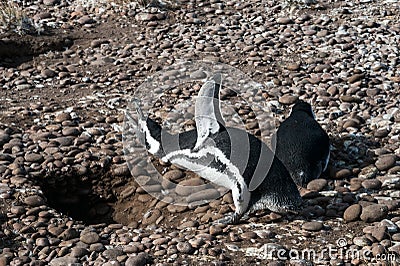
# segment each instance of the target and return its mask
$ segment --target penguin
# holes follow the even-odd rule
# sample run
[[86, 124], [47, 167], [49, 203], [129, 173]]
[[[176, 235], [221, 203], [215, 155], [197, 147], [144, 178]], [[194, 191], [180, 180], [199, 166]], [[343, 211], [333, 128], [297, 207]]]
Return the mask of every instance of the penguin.
[[162, 161], [169, 162], [183, 168], [194, 172], [203, 178], [231, 190], [235, 209], [234, 213], [220, 219], [215, 223], [237, 224], [242, 217], [246, 217], [253, 212], [266, 209], [279, 213], [294, 213], [298, 211], [302, 202], [299, 192], [288, 171], [283, 164], [261, 140], [244, 130], [232, 127], [226, 127], [220, 109], [220, 92], [222, 81], [222, 76], [219, 72], [210, 80], [206, 81], [199, 91], [195, 104], [195, 117], [196, 129], [173, 135], [165, 131], [152, 119], [143, 115], [138, 101], [134, 101], [138, 115], [138, 131], [149, 153], [159, 157]]
[[297, 186], [304, 187], [312, 180], [318, 178], [326, 170], [330, 156], [330, 140], [327, 134], [316, 120], [311, 105], [304, 101], [300, 100], [293, 106], [289, 117], [281, 123], [276, 133], [276, 148], [275, 152], [277, 156], [283, 163], [290, 173], [290, 174]]

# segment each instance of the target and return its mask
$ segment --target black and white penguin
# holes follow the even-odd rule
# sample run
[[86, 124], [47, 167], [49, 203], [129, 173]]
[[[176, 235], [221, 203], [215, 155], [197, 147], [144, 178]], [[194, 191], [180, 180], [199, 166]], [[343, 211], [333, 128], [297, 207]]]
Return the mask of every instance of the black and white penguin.
[[220, 110], [220, 104], [221, 74], [216, 74], [213, 79], [206, 82], [201, 88], [195, 104], [195, 115], [196, 129], [174, 135], [165, 132], [154, 120], [144, 117], [137, 103], [136, 107], [139, 117], [138, 125], [148, 151], [161, 159], [197, 173], [201, 177], [231, 190], [236, 212], [218, 221], [222, 223], [238, 223], [241, 217], [258, 210], [268, 209], [275, 212], [282, 213], [297, 211], [301, 203], [301, 198], [296, 186], [284, 165], [265, 144], [253, 135], [241, 129], [225, 126]]
[[293, 179], [298, 186], [305, 187], [307, 183], [314, 179], [318, 178], [327, 167], [330, 155], [330, 141], [327, 134], [316, 120], [311, 105], [303, 101], [299, 100], [293, 107], [290, 115], [279, 127], [276, 134], [276, 154], [286, 167], [290, 173]]

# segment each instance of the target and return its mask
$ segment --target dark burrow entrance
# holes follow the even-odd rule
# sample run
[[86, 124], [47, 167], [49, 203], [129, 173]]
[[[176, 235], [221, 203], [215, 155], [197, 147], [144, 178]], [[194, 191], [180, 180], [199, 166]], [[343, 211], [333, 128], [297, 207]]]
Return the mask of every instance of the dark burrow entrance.
[[84, 222], [85, 224], [114, 223], [113, 214], [114, 211], [113, 204], [116, 200], [110, 188], [110, 184], [106, 183], [103, 176], [97, 177], [67, 176], [69, 177], [56, 177], [48, 178], [40, 184], [49, 206], [61, 213], [77, 220]]

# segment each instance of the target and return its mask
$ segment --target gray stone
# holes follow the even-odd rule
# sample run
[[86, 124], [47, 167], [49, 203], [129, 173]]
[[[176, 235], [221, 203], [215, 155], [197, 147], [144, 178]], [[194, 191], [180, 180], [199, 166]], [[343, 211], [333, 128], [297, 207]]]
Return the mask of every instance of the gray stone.
[[37, 195], [31, 195], [33, 196], [29, 196], [24, 199], [25, 204], [26, 204], [32, 207], [37, 207], [43, 205], [45, 202], [43, 198], [41, 196]]
[[80, 241], [87, 244], [92, 244], [100, 241], [100, 239], [99, 235], [95, 232], [89, 232], [80, 236]]
[[315, 221], [311, 221], [313, 222], [307, 222], [302, 225], [302, 229], [309, 231], [320, 231], [323, 227], [323, 223], [321, 222]]
[[142, 252], [134, 256], [128, 257], [128, 258], [125, 263], [126, 266], [144, 266], [149, 261], [149, 257], [150, 257], [147, 253], [143, 252]]
[[395, 165], [396, 161], [396, 156], [391, 154], [386, 154], [388, 155], [381, 155], [376, 162], [375, 165], [380, 171], [384, 171], [388, 170]]
[[386, 205], [380, 204], [374, 204], [367, 206], [363, 207], [362, 212], [360, 217], [363, 221], [368, 222], [374, 222], [379, 221], [383, 219], [387, 216], [388, 212], [388, 208]]
[[53, 266], [65, 266], [73, 264], [78, 262], [77, 258], [72, 257], [68, 256], [63, 256], [65, 257], [54, 258], [54, 259], [50, 261], [50, 265]]

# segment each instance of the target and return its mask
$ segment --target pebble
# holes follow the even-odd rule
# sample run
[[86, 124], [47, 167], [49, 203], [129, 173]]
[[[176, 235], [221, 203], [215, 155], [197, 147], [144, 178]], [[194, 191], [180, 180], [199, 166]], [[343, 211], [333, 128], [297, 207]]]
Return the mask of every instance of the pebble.
[[283, 104], [287, 105], [295, 103], [298, 99], [298, 96], [296, 95], [291, 95], [285, 94], [285, 95], [279, 98], [279, 102]]
[[388, 238], [389, 234], [388, 235], [388, 230], [386, 226], [375, 226], [372, 231], [371, 233], [374, 238], [379, 241], [383, 241], [381, 240]]
[[43, 0], [43, 4], [45, 4], [47, 6], [52, 6], [56, 5], [60, 3], [60, 0]]
[[350, 76], [348, 80], [349, 83], [354, 83], [363, 79], [365, 75], [366, 74], [355, 74], [351, 76]]
[[110, 249], [106, 249], [106, 250], [102, 252], [102, 254], [106, 259], [111, 260], [116, 260], [119, 255], [120, 257], [123, 253], [123, 251], [119, 248], [112, 248]]
[[50, 261], [50, 265], [53, 266], [59, 266], [72, 265], [78, 262], [77, 258], [68, 256], [63, 257], [55, 258]]
[[45, 202], [43, 198], [41, 196], [37, 195], [31, 195], [33, 196], [29, 196], [24, 199], [25, 204], [29, 205], [31, 207], [37, 207], [42, 205], [46, 203]]
[[307, 222], [302, 225], [302, 229], [304, 230], [311, 231], [320, 231], [323, 227], [323, 223], [315, 221], [311, 221], [313, 222]]
[[41, 154], [33, 153], [29, 153], [24, 156], [24, 157], [27, 162], [38, 163], [40, 163], [44, 161], [44, 159], [42, 155]]
[[172, 181], [177, 181], [177, 180], [182, 178], [184, 175], [184, 173], [180, 170], [171, 170], [167, 172], [162, 176], [165, 178]]
[[366, 237], [362, 236], [361, 237], [357, 237], [353, 238], [353, 243], [358, 246], [360, 247], [369, 246], [372, 244], [370, 240]]
[[317, 179], [310, 181], [307, 185], [307, 189], [314, 191], [320, 192], [321, 191], [327, 186], [327, 180], [323, 179]]
[[137, 255], [128, 257], [128, 258], [125, 263], [126, 266], [142, 266], [146, 265], [149, 260], [149, 256], [147, 253], [143, 252], [142, 252], [138, 254]]
[[88, 254], [90, 252], [87, 249], [79, 247], [73, 247], [71, 250], [71, 256], [74, 257], [79, 258], [84, 256]]
[[346, 222], [350, 222], [358, 220], [361, 214], [362, 208], [359, 204], [354, 204], [350, 206], [344, 211], [343, 217]]
[[43, 69], [41, 72], [41, 76], [44, 78], [54, 78], [52, 77], [56, 76], [56, 72], [52, 70], [48, 69]]
[[185, 254], [189, 254], [193, 253], [194, 250], [191, 244], [190, 243], [185, 241], [186, 242], [181, 242], [177, 243], [177, 245], [176, 246], [178, 251]]
[[375, 166], [376, 166], [378, 170], [383, 171], [389, 170], [389, 169], [395, 165], [396, 161], [396, 156], [394, 155], [383, 155], [378, 158], [379, 159], [375, 162]]
[[92, 244], [100, 241], [100, 239], [99, 235], [95, 232], [89, 232], [80, 236], [80, 241], [87, 244]]
[[180, 182], [179, 183], [176, 187], [175, 190], [177, 194], [183, 196], [187, 196], [196, 192], [203, 188], [204, 182], [202, 179], [198, 178], [190, 178], [192, 179], [187, 179]]
[[291, 18], [285, 17], [281, 17], [277, 19], [277, 23], [279, 24], [283, 24], [284, 25], [293, 23], [293, 20]]
[[364, 180], [361, 184], [364, 188], [369, 189], [380, 189], [382, 185], [381, 181], [380, 181], [376, 179], [366, 179], [368, 180]]
[[74, 228], [68, 228], [59, 235], [60, 238], [65, 241], [73, 239], [79, 237], [79, 232]]
[[344, 168], [346, 169], [342, 169], [336, 172], [335, 177], [337, 179], [344, 179], [349, 178], [352, 174], [352, 172], [348, 169]]
[[215, 189], [206, 189], [190, 194], [187, 198], [187, 202], [205, 201], [207, 201], [218, 198], [220, 196], [219, 192]]
[[362, 212], [360, 216], [361, 220], [365, 221], [366, 222], [374, 222], [379, 221], [386, 218], [386, 217], [388, 213], [388, 208], [386, 205], [380, 204], [371, 204], [373, 205], [366, 206], [362, 208]]

